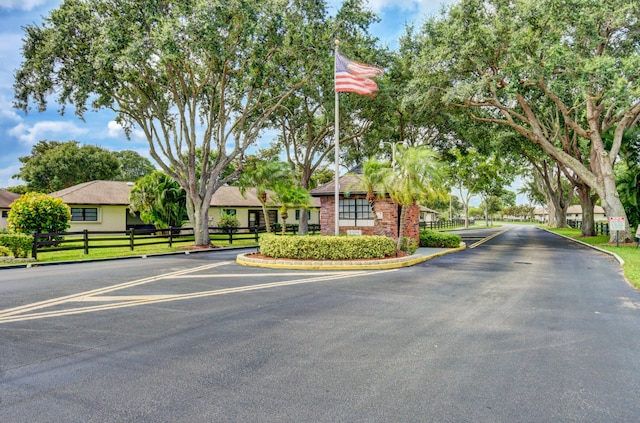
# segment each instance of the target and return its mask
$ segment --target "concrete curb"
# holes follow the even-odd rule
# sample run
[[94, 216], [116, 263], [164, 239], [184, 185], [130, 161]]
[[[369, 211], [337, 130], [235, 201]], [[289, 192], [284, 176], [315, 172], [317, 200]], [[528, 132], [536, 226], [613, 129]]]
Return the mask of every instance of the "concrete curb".
[[143, 254], [124, 256], [97, 258], [91, 258], [74, 260], [43, 262], [31, 261], [0, 266], [0, 271], [4, 269], [27, 268], [60, 265], [75, 264], [121, 260], [142, 259], [174, 255], [186, 255], [210, 252], [223, 251], [230, 251], [241, 249], [256, 248], [256, 246], [233, 246], [229, 247], [219, 247], [170, 252]]
[[266, 268], [296, 270], [382, 270], [393, 269], [411, 266], [438, 257], [467, 249], [465, 244], [459, 247], [436, 252], [429, 254], [416, 254], [406, 257], [375, 260], [360, 260], [328, 261], [312, 260], [306, 261], [282, 259], [263, 259], [248, 257], [251, 253], [239, 254], [236, 259], [237, 263], [244, 266], [261, 267]]
[[624, 266], [625, 262], [620, 256], [615, 253], [584, 242], [577, 239], [566, 236], [549, 230], [545, 228], [539, 227], [541, 229], [547, 232], [561, 237], [580, 244], [588, 247], [611, 256], [617, 260], [621, 266]]

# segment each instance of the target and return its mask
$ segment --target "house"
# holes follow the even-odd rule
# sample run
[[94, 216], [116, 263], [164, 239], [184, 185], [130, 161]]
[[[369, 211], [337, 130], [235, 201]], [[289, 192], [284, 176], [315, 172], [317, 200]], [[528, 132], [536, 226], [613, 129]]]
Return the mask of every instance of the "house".
[[[373, 212], [366, 197], [367, 193], [361, 186], [361, 180], [360, 167], [338, 178], [339, 197], [338, 212], [338, 226], [340, 234], [352, 234], [373, 235], [379, 233], [395, 239], [398, 239], [401, 208], [387, 196], [382, 199], [376, 199], [374, 207], [380, 227], [375, 229]], [[335, 179], [310, 191], [311, 195], [320, 199], [320, 216], [321, 234], [328, 235], [335, 234], [336, 211], [335, 204]], [[419, 205], [412, 205], [406, 211], [403, 232], [405, 237], [413, 238], [419, 242]]]
[[[209, 226], [215, 227], [221, 216], [225, 213], [237, 216], [241, 227], [265, 226], [265, 217], [255, 188], [251, 188], [247, 189], [243, 196], [238, 187], [232, 186], [221, 186], [214, 194], [211, 201], [211, 206], [209, 210]], [[272, 200], [273, 192], [267, 192], [266, 198], [267, 210], [270, 224], [278, 223], [282, 223], [281, 217], [278, 211], [279, 206]], [[307, 210], [308, 224], [320, 224], [320, 203], [319, 199], [313, 198], [312, 207]], [[289, 210], [286, 224], [297, 224], [300, 219], [300, 210]]]
[[439, 216], [439, 212], [423, 206], [421, 206], [419, 212], [419, 216], [420, 222], [431, 222], [438, 221]]
[[10, 208], [11, 203], [21, 196], [20, 195], [9, 191], [5, 189], [0, 189], [0, 210], [1, 214], [0, 219], [0, 229], [7, 227], [7, 221], [8, 215]]
[[73, 232], [86, 230], [91, 231], [122, 231], [132, 228], [144, 227], [145, 223], [136, 215], [132, 215], [129, 211], [129, 198], [133, 183], [129, 182], [97, 180], [83, 183], [48, 194], [60, 199], [71, 208], [72, 219], [71, 217], [69, 232]]
[[[49, 194], [60, 199], [71, 207], [72, 217], [69, 231], [73, 232], [85, 230], [94, 231], [122, 231], [132, 228], [144, 228], [150, 226], [142, 221], [138, 215], [132, 215], [129, 211], [129, 199], [133, 183], [116, 181], [93, 181], [83, 183]], [[226, 212], [238, 216], [241, 227], [251, 227], [255, 225], [264, 225], [264, 217], [260, 203], [257, 198], [255, 188], [248, 189], [243, 197], [237, 187], [223, 186], [214, 194], [209, 211], [209, 226], [216, 226], [222, 213]], [[308, 211], [309, 223], [319, 224], [319, 201], [315, 200], [317, 204]], [[272, 218], [271, 223], [279, 223], [278, 207], [268, 198], [268, 212]], [[300, 212], [291, 210], [287, 220], [288, 224], [298, 223]]]
[[[566, 215], [567, 220], [576, 221], [582, 221], [582, 210], [581, 205], [572, 205], [568, 207]], [[607, 217], [604, 210], [601, 206], [595, 205], [594, 208], [594, 221], [608, 221]]]

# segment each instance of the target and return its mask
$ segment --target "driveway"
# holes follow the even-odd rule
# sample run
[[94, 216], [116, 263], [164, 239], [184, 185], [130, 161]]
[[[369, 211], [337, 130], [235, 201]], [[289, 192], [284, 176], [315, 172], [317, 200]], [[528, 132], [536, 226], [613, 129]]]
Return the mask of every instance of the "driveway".
[[627, 283], [613, 258], [532, 227], [515, 227], [475, 247], [404, 269], [373, 271], [290, 271], [240, 267], [234, 261], [236, 252], [220, 252], [0, 271], [0, 422], [344, 422], [633, 422], [640, 416], [639, 392], [640, 294]]

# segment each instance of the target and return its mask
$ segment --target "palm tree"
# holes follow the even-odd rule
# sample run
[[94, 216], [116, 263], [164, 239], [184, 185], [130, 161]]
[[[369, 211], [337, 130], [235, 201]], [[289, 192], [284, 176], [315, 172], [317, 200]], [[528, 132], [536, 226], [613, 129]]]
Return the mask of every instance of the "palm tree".
[[417, 204], [421, 204], [438, 199], [446, 199], [447, 193], [443, 183], [444, 170], [438, 159], [438, 153], [431, 149], [424, 147], [406, 147], [397, 145], [395, 166], [386, 170], [384, 178], [384, 184], [390, 197], [401, 209], [397, 248], [401, 249], [404, 233], [404, 225], [407, 207]]
[[256, 194], [262, 208], [267, 232], [271, 232], [271, 227], [267, 210], [267, 190], [273, 190], [279, 184], [286, 180], [291, 179], [291, 167], [288, 163], [281, 161], [256, 161], [246, 166], [238, 183], [241, 194], [244, 196], [246, 191], [250, 186], [256, 188]]
[[387, 164], [374, 159], [369, 159], [363, 163], [362, 174], [360, 180], [360, 188], [366, 191], [366, 197], [373, 215], [374, 225], [374, 232], [378, 235], [383, 235], [383, 229], [375, 209], [376, 200], [384, 198], [386, 193], [385, 186], [383, 182], [388, 170]]
[[274, 187], [276, 194], [273, 200], [280, 205], [279, 211], [280, 211], [283, 222], [282, 223], [282, 234], [285, 235], [286, 231], [286, 221], [288, 217], [288, 210], [299, 208], [308, 209], [311, 202], [311, 198], [308, 191], [302, 187], [297, 186], [290, 184], [280, 184]]

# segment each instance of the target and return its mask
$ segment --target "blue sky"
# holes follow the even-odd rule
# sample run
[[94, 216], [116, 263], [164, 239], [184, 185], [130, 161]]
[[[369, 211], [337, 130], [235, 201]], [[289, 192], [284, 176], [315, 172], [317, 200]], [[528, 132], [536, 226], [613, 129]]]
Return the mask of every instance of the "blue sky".
[[[56, 103], [50, 103], [47, 111], [40, 113], [34, 110], [26, 114], [13, 108], [13, 77], [22, 60], [21, 51], [23, 32], [22, 27], [30, 24], [42, 22], [42, 17], [47, 15], [60, 4], [61, 0], [0, 0], [0, 188], [17, 185], [22, 182], [11, 177], [19, 171], [20, 166], [19, 157], [29, 155], [33, 145], [42, 140], [53, 140], [62, 141], [75, 140], [85, 144], [97, 145], [112, 151], [134, 150], [148, 158], [148, 145], [146, 140], [135, 134], [131, 140], [126, 139], [121, 129], [115, 124], [113, 112], [107, 111], [86, 113], [84, 122], [68, 111], [64, 116], [58, 115]], [[372, 27], [372, 32], [380, 38], [382, 44], [394, 48], [407, 23], [419, 23], [427, 16], [436, 14], [444, 3], [450, 3], [455, 0], [369, 0], [369, 7], [380, 16], [381, 22]], [[328, 0], [329, 5], [332, 11], [340, 4], [341, 0]]]

